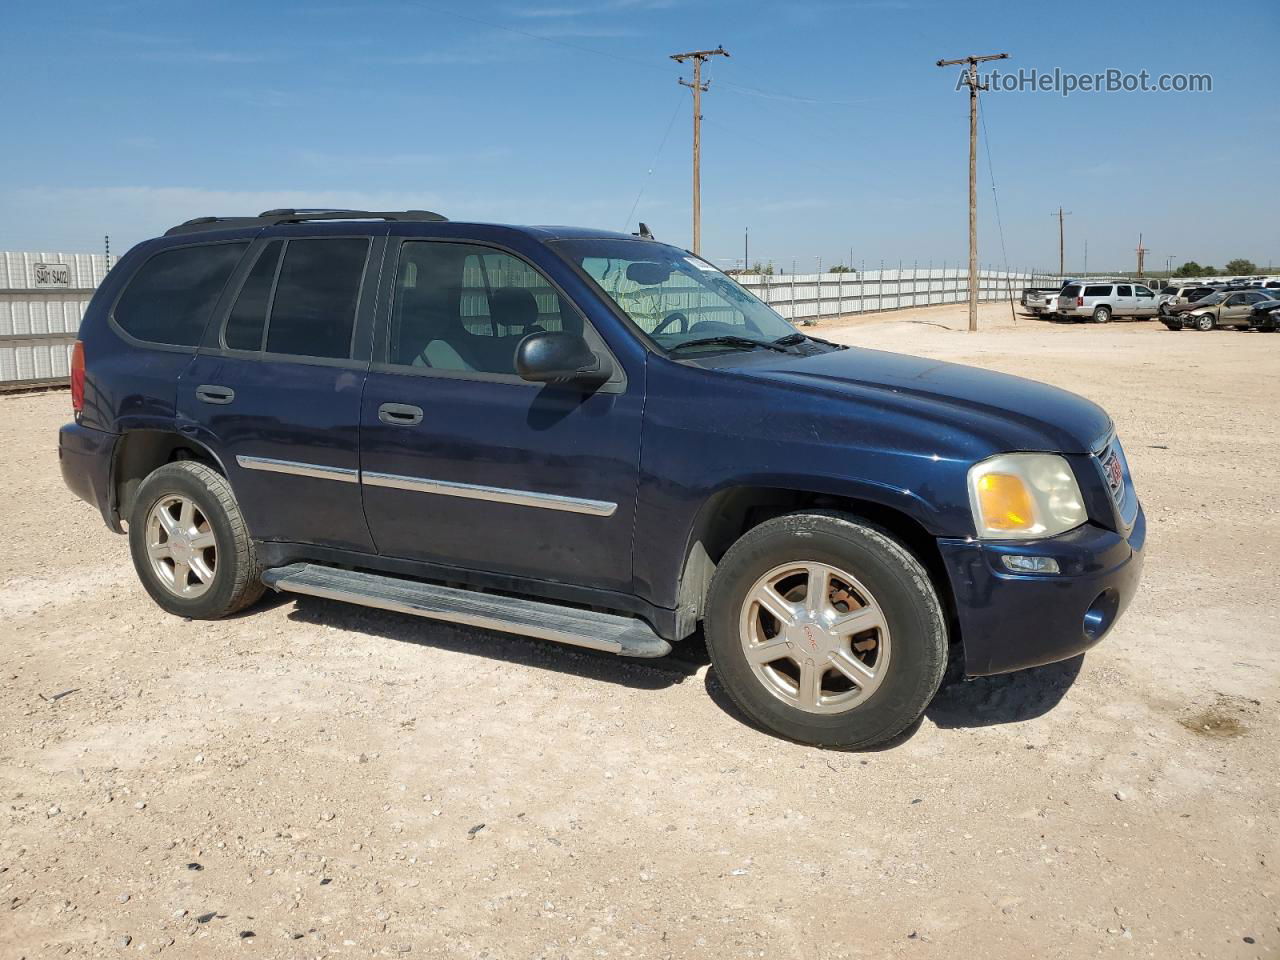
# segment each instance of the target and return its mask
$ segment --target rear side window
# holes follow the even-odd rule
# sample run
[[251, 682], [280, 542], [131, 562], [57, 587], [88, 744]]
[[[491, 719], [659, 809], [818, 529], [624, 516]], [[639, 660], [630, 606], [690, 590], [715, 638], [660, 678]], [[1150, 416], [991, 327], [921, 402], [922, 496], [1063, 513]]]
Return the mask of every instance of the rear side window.
[[1111, 295], [1112, 287], [1108, 285], [1093, 285], [1084, 287], [1084, 297], [1106, 297]]
[[370, 242], [365, 238], [293, 239], [287, 244], [279, 273], [267, 328], [266, 352], [324, 358], [349, 358], [357, 303]]
[[148, 259], [132, 278], [116, 305], [113, 315], [115, 322], [130, 335], [140, 340], [169, 345], [194, 346], [199, 342], [211, 312], [235, 266], [247, 248], [248, 242], [189, 246], [164, 251]]
[[232, 349], [257, 351], [262, 349], [268, 308], [283, 244], [279, 239], [271, 242], [264, 248], [245, 281], [228, 318], [224, 334], [224, 345]]
[[370, 244], [367, 238], [276, 239], [267, 244], [250, 270], [230, 312], [223, 333], [223, 344], [230, 349], [332, 359], [350, 358], [358, 299]]
[[1159, 291], [1161, 295], [1177, 295], [1179, 291], [1176, 287], [1166, 286]]

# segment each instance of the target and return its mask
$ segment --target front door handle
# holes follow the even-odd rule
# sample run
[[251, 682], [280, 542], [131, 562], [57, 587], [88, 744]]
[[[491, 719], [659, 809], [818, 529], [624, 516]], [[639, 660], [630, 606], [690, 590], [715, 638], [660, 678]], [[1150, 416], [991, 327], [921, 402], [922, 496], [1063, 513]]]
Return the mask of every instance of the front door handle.
[[423, 419], [424, 414], [422, 408], [412, 405], [396, 403], [384, 403], [379, 407], [378, 414], [379, 420], [387, 425], [406, 426], [413, 426], [419, 424]]
[[196, 388], [196, 396], [201, 402], [224, 405], [230, 403], [234, 400], [235, 392], [230, 388], [222, 386], [204, 384]]

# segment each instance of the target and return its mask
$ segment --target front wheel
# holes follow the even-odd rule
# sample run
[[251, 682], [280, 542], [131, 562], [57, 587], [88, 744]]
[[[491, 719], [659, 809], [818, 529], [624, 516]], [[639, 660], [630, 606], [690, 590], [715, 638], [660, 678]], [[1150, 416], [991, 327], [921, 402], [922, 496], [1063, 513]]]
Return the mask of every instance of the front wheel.
[[142, 584], [157, 604], [169, 613], [194, 619], [218, 619], [249, 605], [262, 595], [261, 571], [244, 521], [227, 479], [207, 465], [193, 461], [177, 461], [156, 469], [140, 484], [129, 520], [129, 540], [134, 565]]
[[790, 739], [826, 747], [865, 748], [891, 740], [917, 720], [939, 688], [947, 661], [947, 632], [940, 602], [924, 567], [904, 546], [881, 529], [846, 515], [813, 512], [792, 514], [768, 521], [747, 532], [721, 559], [711, 585], [704, 628], [713, 667], [730, 697], [755, 723]]
[[1196, 329], [1202, 332], [1208, 332], [1213, 330], [1215, 325], [1214, 317], [1209, 314], [1204, 314], [1196, 318], [1195, 323]]

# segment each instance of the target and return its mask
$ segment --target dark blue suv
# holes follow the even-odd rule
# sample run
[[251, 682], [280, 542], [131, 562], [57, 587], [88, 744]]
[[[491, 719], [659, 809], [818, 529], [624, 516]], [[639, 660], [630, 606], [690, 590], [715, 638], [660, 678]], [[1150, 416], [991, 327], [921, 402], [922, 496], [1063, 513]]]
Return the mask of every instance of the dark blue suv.
[[60, 431], [64, 480], [118, 532], [126, 525], [137, 574], [157, 604], [179, 616], [215, 619], [249, 605], [267, 586], [642, 657], [660, 656], [702, 626], [716, 673], [741, 709], [762, 726], [802, 742], [855, 748], [885, 741], [910, 726], [935, 694], [951, 654], [969, 676], [1007, 672], [1075, 656], [1101, 639], [1133, 596], [1139, 577], [1146, 525], [1112, 421], [1096, 404], [1049, 386], [966, 367], [834, 344], [803, 334], [702, 258], [647, 238], [574, 228], [455, 223], [431, 213], [275, 210], [256, 217], [195, 219], [131, 250], [110, 273], [88, 307], [73, 360], [74, 421]]

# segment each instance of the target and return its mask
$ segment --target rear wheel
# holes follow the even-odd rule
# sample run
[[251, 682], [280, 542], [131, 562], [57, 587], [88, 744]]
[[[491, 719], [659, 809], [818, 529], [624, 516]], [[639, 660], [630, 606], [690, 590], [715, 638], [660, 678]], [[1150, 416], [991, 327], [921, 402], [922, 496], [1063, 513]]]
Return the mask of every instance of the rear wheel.
[[1095, 323], [1108, 323], [1111, 319], [1112, 313], [1109, 307], [1103, 306], [1099, 306], [1094, 310], [1092, 318]]
[[1213, 315], [1209, 314], [1204, 314], [1196, 317], [1195, 322], [1196, 329], [1203, 332], [1208, 332], [1214, 329], [1215, 323]]
[[218, 619], [251, 604], [263, 594], [259, 565], [245, 524], [226, 478], [208, 466], [194, 461], [180, 461], [164, 465], [151, 473], [140, 485], [129, 521], [129, 541], [135, 568], [149, 595], [167, 612], [195, 619]]
[[940, 604], [929, 577], [917, 559], [886, 532], [850, 517], [827, 513], [801, 513], [770, 520], [746, 533], [720, 560], [710, 591], [704, 631], [715, 671], [732, 700], [755, 722], [790, 739], [822, 746], [846, 748], [870, 747], [897, 736], [919, 718], [939, 687], [947, 660], [947, 634]]

